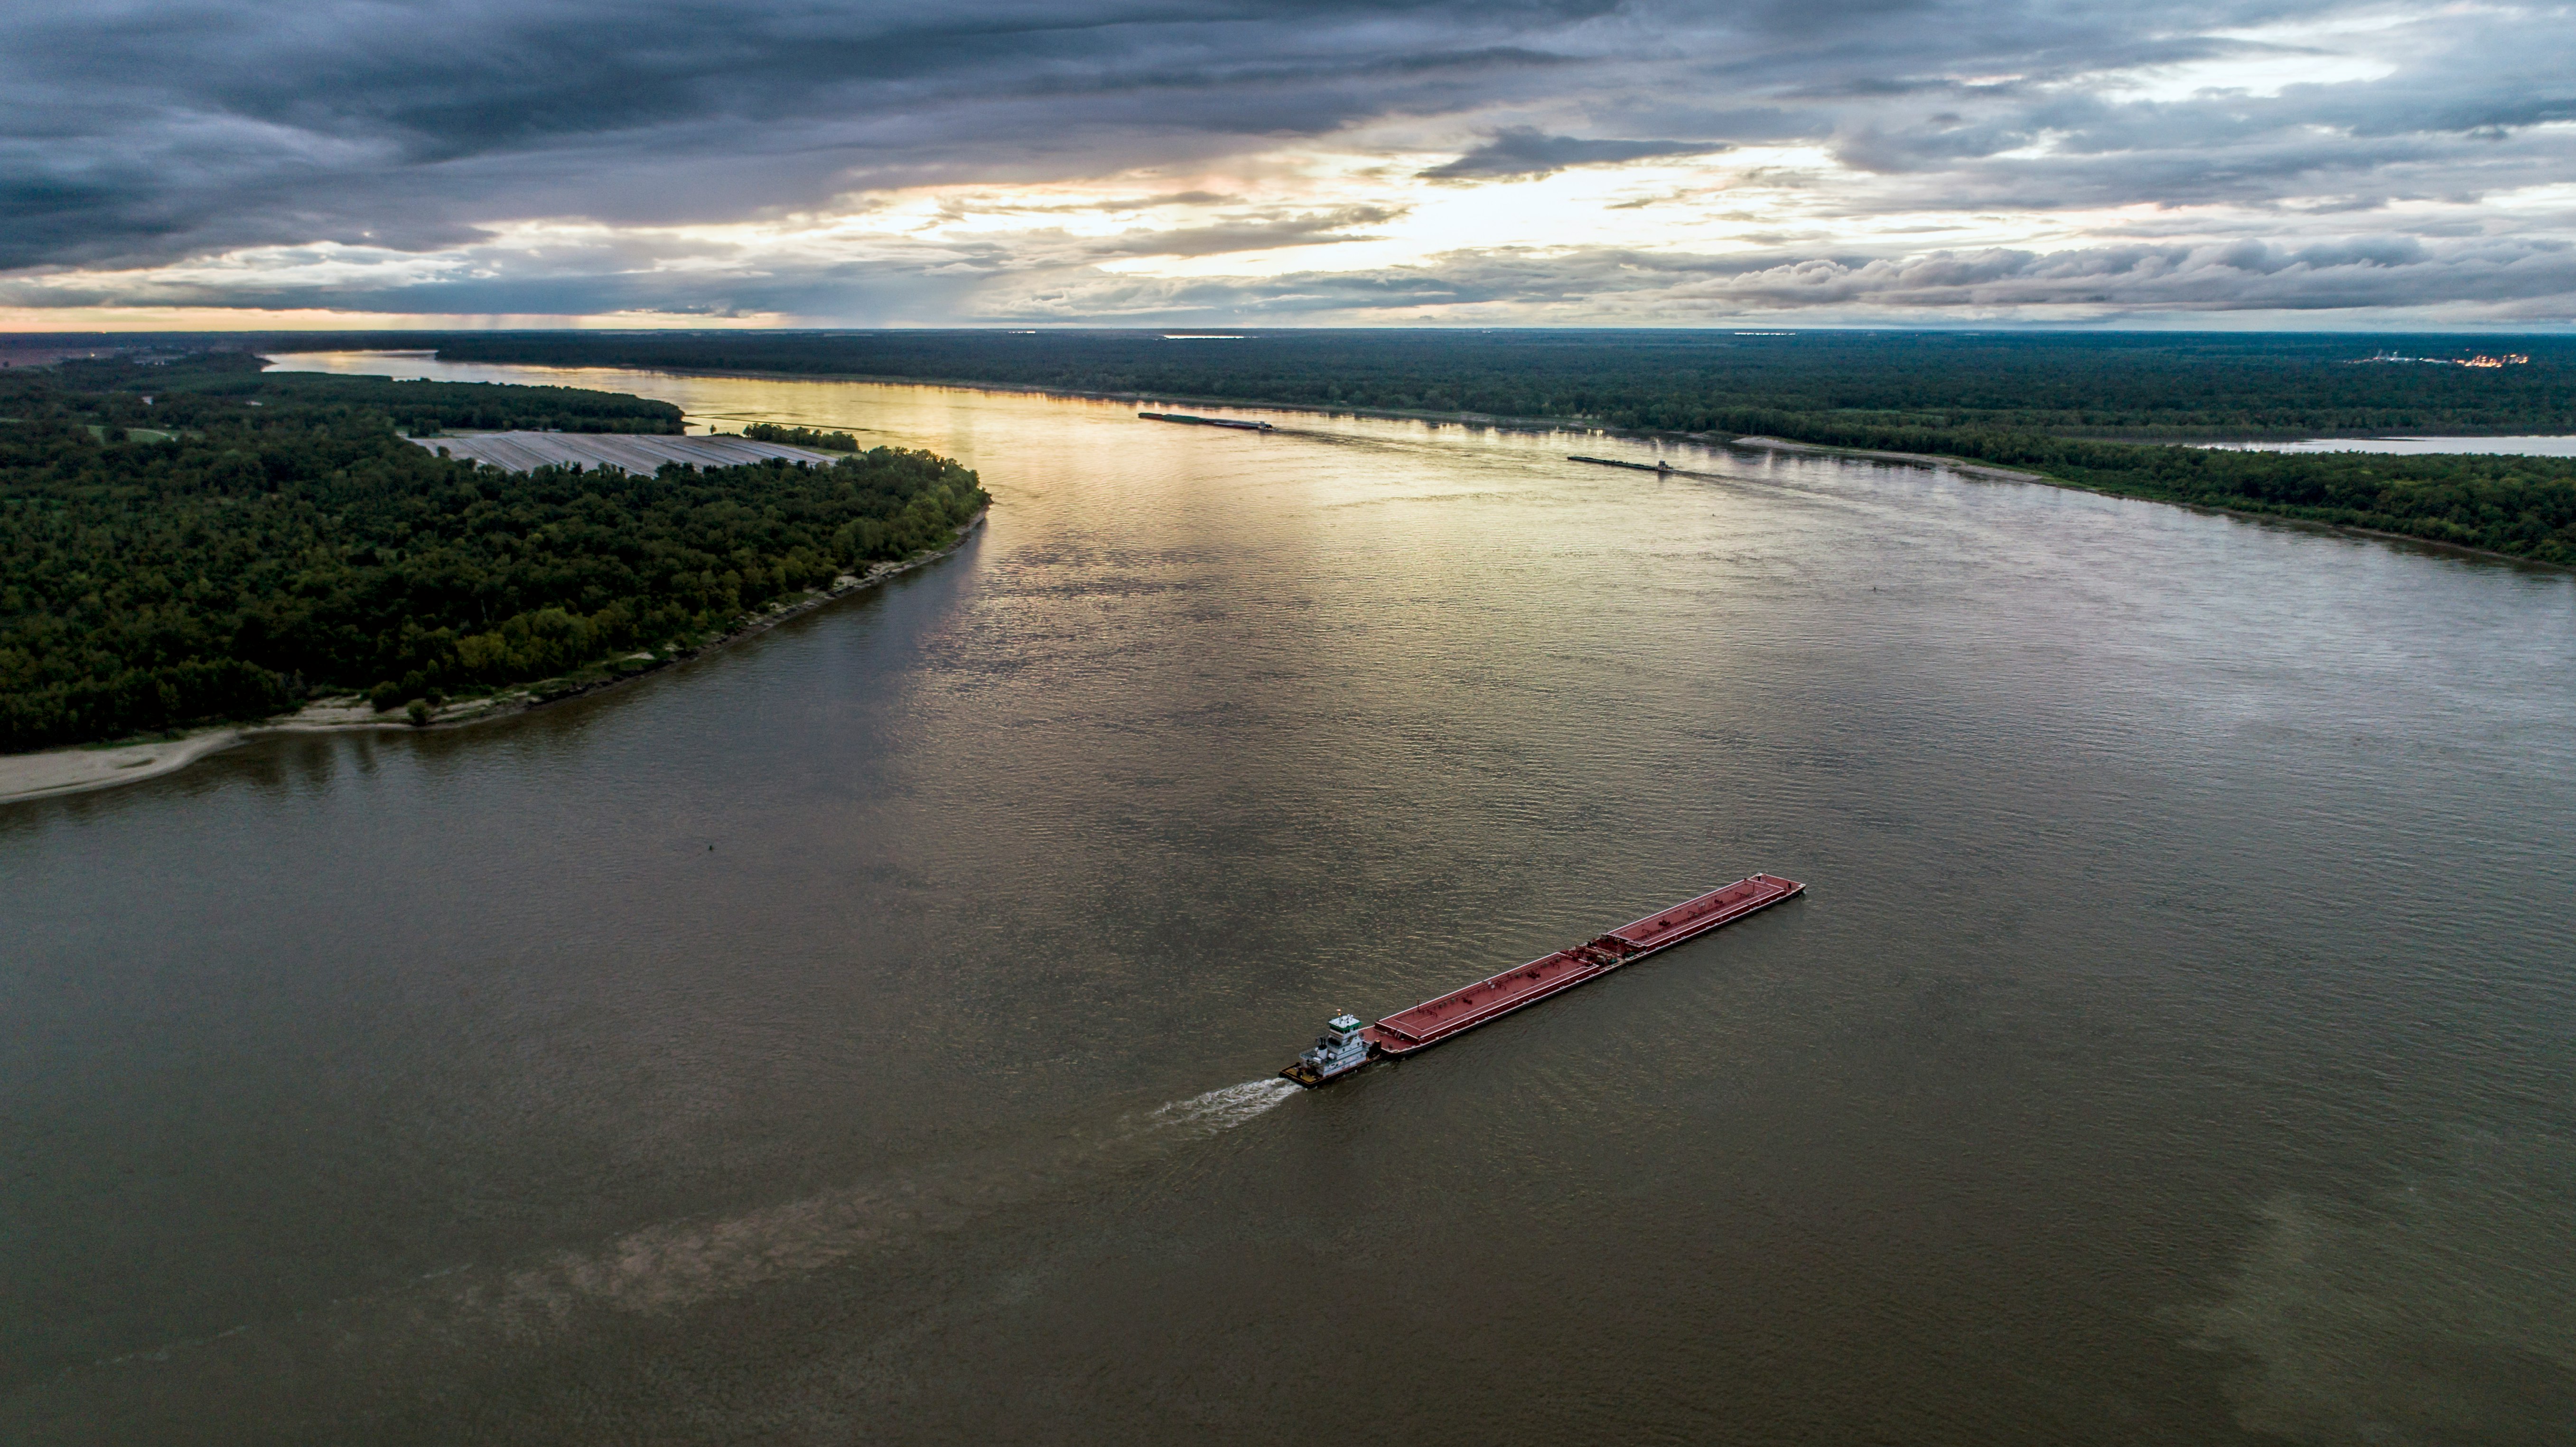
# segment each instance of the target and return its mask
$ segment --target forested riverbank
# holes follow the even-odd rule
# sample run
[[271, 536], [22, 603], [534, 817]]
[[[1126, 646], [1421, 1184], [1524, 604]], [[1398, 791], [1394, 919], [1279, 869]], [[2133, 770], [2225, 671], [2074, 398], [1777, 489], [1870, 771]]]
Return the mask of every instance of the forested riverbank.
[[554, 417], [610, 431], [678, 431], [678, 409], [663, 402], [573, 390], [252, 373], [223, 360], [155, 369], [115, 363], [0, 379], [0, 753], [274, 715], [330, 693], [363, 692], [378, 709], [470, 696], [540, 680], [641, 669], [733, 627], [744, 616], [871, 566], [945, 546], [988, 500], [971, 471], [927, 453], [882, 447], [821, 468], [781, 463], [700, 471], [672, 465], [651, 476], [548, 468], [521, 475], [438, 457], [398, 435], [397, 417], [423, 427]]
[[2030, 470], [2048, 479], [2106, 493], [2367, 529], [2551, 564], [2576, 566], [2576, 459], [2468, 454], [2274, 453], [2170, 445], [2142, 446], [2031, 434], [1959, 433], [1809, 425], [1798, 439], [1836, 446], [1954, 457]]
[[[813, 333], [470, 333], [429, 337], [441, 359], [562, 366], [609, 366], [926, 382], [993, 383], [1112, 395], [1162, 396], [1586, 421], [1616, 428], [1773, 434], [1794, 418], [1849, 427], [2064, 435], [2139, 441], [2335, 435], [2576, 431], [2576, 338], [2479, 339], [2288, 334], [1829, 332], [1771, 335], [1665, 331], [1261, 331], [1230, 339], [1169, 340], [1161, 332], [932, 331]], [[2366, 361], [2374, 355], [2471, 354], [2501, 348], [2529, 360], [2495, 368]], [[281, 341], [305, 349], [368, 346], [371, 339], [344, 336]]]
[[[435, 337], [442, 359], [1003, 385], [1109, 395], [1452, 415], [1718, 437], [1758, 434], [1825, 446], [1948, 456], [2040, 472], [2052, 481], [2127, 496], [2358, 527], [2562, 565], [2576, 564], [2576, 460], [2496, 455], [2233, 452], [2178, 445], [2182, 440], [2412, 433], [2576, 432], [2576, 340], [2285, 335], [1587, 332], [1399, 332], [1261, 332], [1230, 340], [1171, 341], [1154, 332], [483, 334]], [[2495, 353], [2524, 360], [2459, 366]]]

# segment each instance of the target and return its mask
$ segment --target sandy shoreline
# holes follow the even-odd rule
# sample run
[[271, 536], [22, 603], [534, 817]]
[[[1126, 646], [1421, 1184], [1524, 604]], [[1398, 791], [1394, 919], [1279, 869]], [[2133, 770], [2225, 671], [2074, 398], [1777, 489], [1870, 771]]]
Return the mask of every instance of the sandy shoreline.
[[106, 788], [162, 776], [244, 740], [250, 729], [227, 726], [162, 741], [0, 756], [0, 803]]
[[0, 805], [119, 786], [167, 775], [205, 757], [256, 738], [282, 734], [456, 728], [512, 716], [552, 703], [613, 687], [733, 643], [899, 575], [946, 558], [962, 547], [985, 522], [987, 510], [980, 510], [946, 547], [899, 562], [878, 563], [863, 574], [841, 576], [832, 586], [745, 617], [703, 644], [654, 659], [649, 665], [616, 677], [544, 691], [541, 683], [447, 705], [425, 726], [412, 725], [399, 713], [378, 713], [353, 694], [319, 700], [294, 713], [259, 723], [211, 727], [170, 738], [0, 756]]

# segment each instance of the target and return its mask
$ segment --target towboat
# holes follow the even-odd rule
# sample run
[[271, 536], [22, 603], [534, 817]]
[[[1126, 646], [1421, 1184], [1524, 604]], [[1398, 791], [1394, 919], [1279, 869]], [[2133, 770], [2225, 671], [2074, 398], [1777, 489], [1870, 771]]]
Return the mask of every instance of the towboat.
[[1360, 1068], [1369, 1058], [1370, 1048], [1362, 1033], [1364, 1024], [1357, 1016], [1345, 1013], [1330, 1019], [1314, 1047], [1302, 1053], [1293, 1064], [1280, 1073], [1283, 1077], [1310, 1088]]

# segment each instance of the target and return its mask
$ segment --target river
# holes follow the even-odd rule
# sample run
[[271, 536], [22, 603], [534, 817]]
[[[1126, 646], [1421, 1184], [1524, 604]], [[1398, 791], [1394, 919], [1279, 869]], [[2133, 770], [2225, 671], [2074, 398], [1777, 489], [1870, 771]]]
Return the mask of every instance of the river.
[[[1267, 436], [1137, 422], [1132, 405], [931, 388], [554, 372], [325, 356], [299, 365], [616, 387], [676, 400], [698, 421], [815, 423], [961, 457], [997, 498], [988, 527], [951, 560], [638, 683], [471, 730], [270, 739], [135, 787], [0, 808], [1, 1437], [13, 1442], [1274, 1441], [1337, 1434], [1422, 1441], [2567, 1443], [2576, 1412], [2576, 584], [2565, 574], [2075, 492], [1843, 460], [1665, 449], [1689, 478], [1568, 464], [1566, 452], [1653, 459], [1645, 443], [1283, 414]], [[1757, 869], [1807, 881], [1809, 895], [1432, 1051], [1307, 1094], [1270, 1078], [1334, 1011], [1379, 1015]]]

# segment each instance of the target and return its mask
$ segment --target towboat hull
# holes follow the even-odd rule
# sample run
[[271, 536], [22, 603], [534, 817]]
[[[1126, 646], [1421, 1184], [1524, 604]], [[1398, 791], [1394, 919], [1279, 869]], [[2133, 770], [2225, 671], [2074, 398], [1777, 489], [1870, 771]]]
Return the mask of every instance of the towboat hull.
[[1329, 1071], [1323, 1071], [1302, 1061], [1295, 1063], [1279, 1072], [1279, 1076], [1307, 1088], [1314, 1088], [1356, 1071], [1367, 1062], [1364, 1057], [1360, 1062]]

